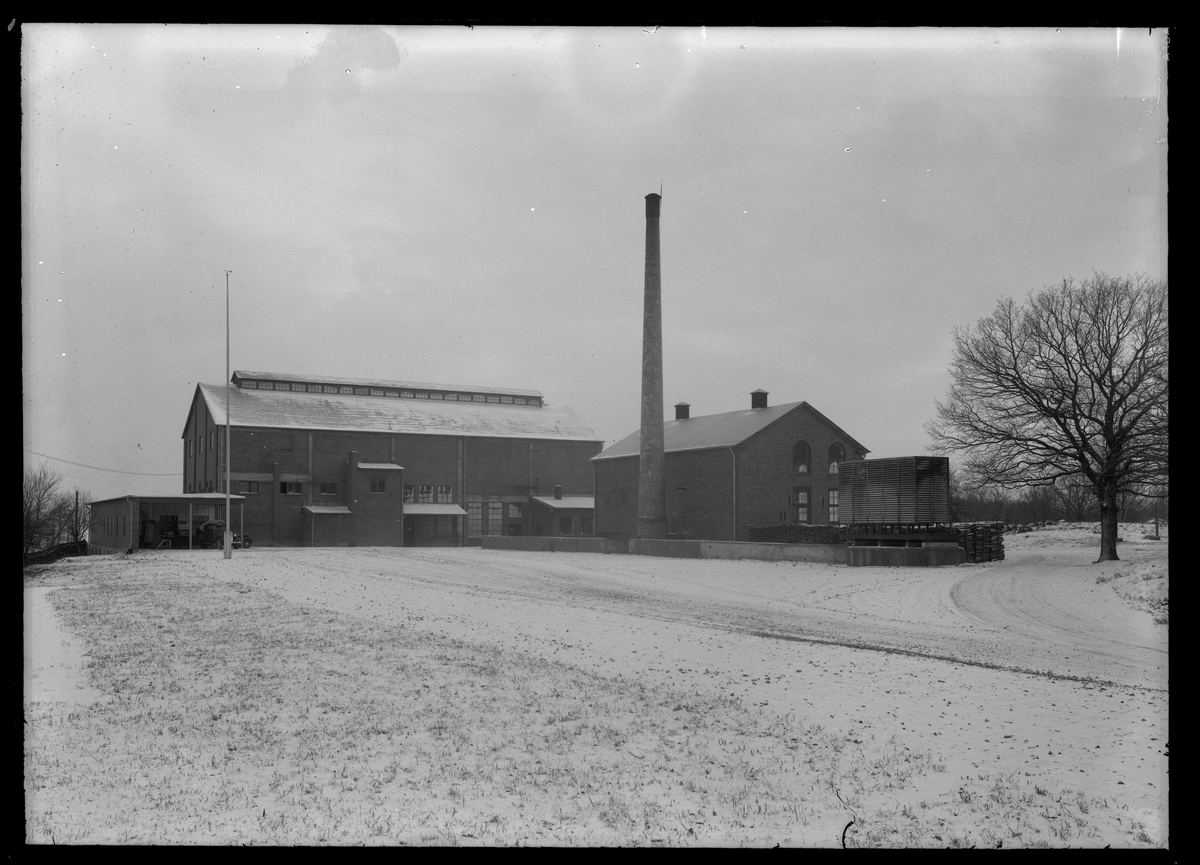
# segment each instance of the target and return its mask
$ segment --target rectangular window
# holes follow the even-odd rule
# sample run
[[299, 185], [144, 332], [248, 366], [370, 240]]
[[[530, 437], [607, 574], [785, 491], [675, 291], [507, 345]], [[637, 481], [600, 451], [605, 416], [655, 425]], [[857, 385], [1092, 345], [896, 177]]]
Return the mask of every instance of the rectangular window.
[[298, 482], [280, 482], [280, 494], [289, 495], [302, 495], [302, 483]]
[[514, 398], [510, 396], [502, 396], [499, 398], [499, 402], [505, 404], [513, 404]]
[[288, 383], [275, 383], [275, 390], [280, 391], [292, 391], [292, 385]]
[[210, 451], [215, 451], [216, 447], [217, 439], [217, 433], [215, 430], [210, 433]]
[[453, 503], [453, 486], [438, 485], [436, 491], [436, 501], [439, 503]]
[[379, 397], [383, 397], [384, 393], [383, 389], [371, 388], [369, 390], [369, 395]]
[[332, 496], [337, 494], [337, 484], [332, 482], [322, 482], [320, 485], [320, 495], [328, 495]]
[[328, 385], [323, 385], [323, 392], [329, 394], [336, 394], [340, 391], [336, 386]]
[[353, 395], [354, 391], [353, 387], [347, 386], [340, 386], [338, 389], [339, 394]]
[[467, 512], [467, 538], [479, 538], [482, 534], [482, 503], [478, 502], [468, 502], [464, 505]]
[[273, 390], [275, 385], [271, 382], [264, 381], [259, 383], [259, 389], [268, 390]]
[[434, 493], [432, 485], [418, 485], [417, 490], [417, 503], [432, 503]]
[[405, 485], [403, 488], [403, 503], [415, 503], [415, 485]]
[[564, 516], [560, 518], [559, 534], [565, 536], [569, 536], [573, 534], [572, 527], [572, 516]]
[[514, 404], [519, 405], [526, 405], [528, 401], [524, 398], [516, 397], [514, 400]]
[[242, 381], [240, 384], [241, 388], [246, 389], [257, 389], [258, 385], [257, 381]]
[[206, 485], [207, 489], [205, 490], [208, 492], [214, 492], [214, 482], [212, 479], [208, 479]]
[[319, 384], [309, 384], [308, 387], [308, 392], [313, 393], [321, 393], [323, 390], [323, 386]]
[[415, 398], [422, 399], [429, 399], [429, 392], [415, 392]]
[[829, 523], [836, 526], [839, 522], [839, 490], [834, 489], [829, 491]]
[[386, 493], [386, 480], [384, 475], [372, 475], [369, 479], [369, 491], [372, 493]]
[[488, 502], [488, 510], [487, 533], [490, 536], [499, 536], [503, 534], [503, 503], [497, 502]]
[[464, 394], [460, 393], [458, 396], [459, 401], [468, 402], [472, 402], [472, 395], [468, 394]]
[[458, 395], [454, 393], [448, 393], [444, 395], [445, 400], [450, 401], [458, 401]]
[[435, 536], [449, 538], [454, 536], [455, 530], [455, 517], [451, 516], [434, 516], [435, 524]]
[[187, 454], [190, 458], [195, 455], [195, 444], [194, 440], [189, 438], [187, 442]]
[[472, 398], [474, 402], [481, 403], [486, 402], [486, 396], [479, 394], [475, 394]]
[[519, 503], [509, 503], [508, 508], [508, 514], [510, 519], [523, 519], [523, 506]]
[[793, 504], [796, 523], [807, 523], [810, 521], [809, 510], [809, 488], [804, 488], [794, 487]]
[[585, 515], [581, 515], [580, 520], [580, 534], [584, 536], [589, 536], [593, 535], [593, 517]]
[[497, 395], [488, 395], [485, 400], [489, 403], [499, 403], [501, 398]]
[[369, 395], [369, 389], [364, 387], [357, 387], [352, 390], [355, 395]]
[[386, 390], [386, 397], [397, 398], [400, 396], [400, 392], [396, 390]]
[[430, 393], [430, 399], [437, 400], [443, 400], [445, 395], [441, 393]]
[[242, 480], [238, 482], [238, 492], [241, 494], [259, 494], [259, 481], [250, 481]]
[[399, 395], [403, 398], [414, 398], [414, 393], [410, 390], [401, 390]]

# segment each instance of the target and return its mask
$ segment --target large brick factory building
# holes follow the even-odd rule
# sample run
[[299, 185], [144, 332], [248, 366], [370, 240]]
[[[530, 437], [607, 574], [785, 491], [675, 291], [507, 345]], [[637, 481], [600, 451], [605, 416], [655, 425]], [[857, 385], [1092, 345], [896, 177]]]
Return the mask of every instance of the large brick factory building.
[[[232, 374], [231, 385], [197, 385], [182, 436], [185, 493], [224, 492], [226, 395], [229, 391], [231, 493], [244, 497], [244, 530], [258, 546], [400, 545], [443, 546], [479, 544], [482, 535], [592, 534], [593, 469], [589, 461], [604, 444], [568, 407], [547, 405], [538, 391], [239, 371]], [[555, 518], [542, 518], [557, 501], [572, 505]]]

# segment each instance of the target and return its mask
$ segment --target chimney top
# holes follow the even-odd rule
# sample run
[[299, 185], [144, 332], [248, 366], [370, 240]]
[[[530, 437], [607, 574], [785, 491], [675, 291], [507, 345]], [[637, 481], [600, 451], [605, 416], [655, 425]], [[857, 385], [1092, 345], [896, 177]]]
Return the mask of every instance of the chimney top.
[[562, 499], [562, 489], [563, 489], [561, 485], [555, 485], [554, 490], [554, 497], [557, 501]]
[[751, 392], [751, 409], [768, 407], [767, 397], [769, 392], [761, 389], [757, 389]]
[[686, 402], [681, 402], [676, 404], [675, 403], [676, 415], [676, 420], [690, 419], [690, 404]]
[[646, 202], [646, 214], [647, 218], [658, 218], [660, 214], [661, 195], [655, 193], [651, 193], [645, 196]]

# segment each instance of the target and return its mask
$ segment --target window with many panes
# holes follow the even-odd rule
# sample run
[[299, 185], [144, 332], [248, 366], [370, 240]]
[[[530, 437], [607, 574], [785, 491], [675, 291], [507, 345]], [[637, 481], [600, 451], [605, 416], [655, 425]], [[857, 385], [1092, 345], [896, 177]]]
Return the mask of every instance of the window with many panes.
[[489, 502], [487, 505], [487, 520], [486, 533], [490, 536], [498, 536], [503, 534], [502, 528], [503, 518], [503, 503], [497, 502]]
[[593, 517], [585, 515], [580, 516], [580, 534], [586, 536], [590, 536], [594, 534], [593, 523]]
[[799, 441], [794, 444], [792, 461], [793, 463], [793, 473], [798, 474], [805, 474], [809, 473], [810, 459], [810, 448], [806, 441]]
[[404, 485], [403, 490], [403, 503], [415, 503], [415, 485]]
[[793, 502], [795, 523], [806, 523], [810, 522], [810, 489], [806, 487], [795, 487], [793, 495]]
[[417, 485], [417, 496], [416, 501], [419, 503], [433, 503], [434, 490], [433, 485]]
[[840, 523], [839, 514], [839, 490], [834, 489], [829, 491], [829, 524], [836, 525]]
[[829, 474], [834, 475], [839, 474], [839, 464], [845, 460], [845, 451], [842, 445], [835, 443], [830, 446], [828, 458], [829, 460]]
[[257, 389], [258, 385], [257, 381], [242, 381], [240, 386], [244, 389]]
[[572, 516], [562, 516], [559, 520], [559, 534], [562, 535], [569, 536], [573, 534], [572, 525]]
[[453, 503], [453, 486], [438, 485], [436, 489], [436, 501], [439, 503]]
[[468, 502], [464, 505], [467, 511], [467, 538], [479, 538], [482, 534], [482, 503], [478, 502]]

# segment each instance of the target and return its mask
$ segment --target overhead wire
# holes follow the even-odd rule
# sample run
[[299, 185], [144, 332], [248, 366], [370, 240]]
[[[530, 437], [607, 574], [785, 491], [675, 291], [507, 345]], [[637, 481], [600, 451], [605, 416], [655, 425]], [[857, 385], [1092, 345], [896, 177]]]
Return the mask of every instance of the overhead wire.
[[59, 462], [100, 471], [130, 475], [158, 477], [178, 477], [182, 475], [182, 472], [163, 473], [155, 473], [135, 472], [99, 467], [71, 461], [27, 449], [23, 449], [24, 452]]

